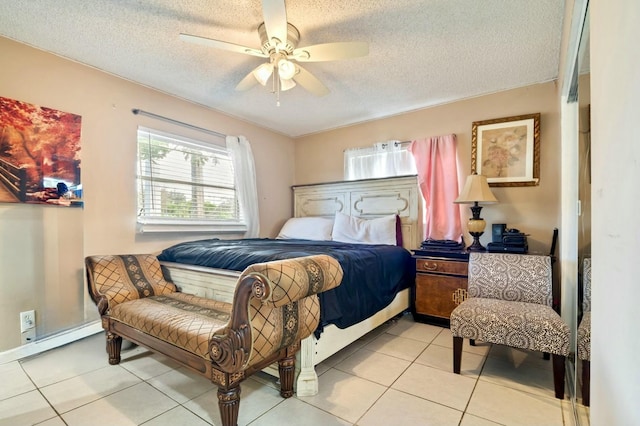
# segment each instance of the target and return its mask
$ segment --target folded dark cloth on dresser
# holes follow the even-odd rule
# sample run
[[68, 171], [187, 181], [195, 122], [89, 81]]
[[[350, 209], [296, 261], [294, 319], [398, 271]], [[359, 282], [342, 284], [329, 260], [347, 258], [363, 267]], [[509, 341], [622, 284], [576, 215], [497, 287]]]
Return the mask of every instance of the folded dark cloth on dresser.
[[437, 251], [446, 250], [450, 250], [454, 251], [458, 250], [462, 250], [465, 248], [464, 243], [460, 241], [448, 240], [443, 240], [427, 239], [421, 243], [421, 248], [427, 250], [439, 250]]

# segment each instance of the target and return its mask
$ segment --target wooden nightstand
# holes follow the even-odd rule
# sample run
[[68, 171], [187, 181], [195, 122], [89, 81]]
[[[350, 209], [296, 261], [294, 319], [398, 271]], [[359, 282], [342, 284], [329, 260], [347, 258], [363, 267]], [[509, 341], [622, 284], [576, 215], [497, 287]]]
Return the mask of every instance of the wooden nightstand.
[[416, 262], [416, 281], [412, 296], [412, 311], [415, 321], [425, 322], [448, 326], [451, 311], [467, 297], [468, 254], [466, 251], [446, 252], [437, 252], [416, 250], [413, 255]]

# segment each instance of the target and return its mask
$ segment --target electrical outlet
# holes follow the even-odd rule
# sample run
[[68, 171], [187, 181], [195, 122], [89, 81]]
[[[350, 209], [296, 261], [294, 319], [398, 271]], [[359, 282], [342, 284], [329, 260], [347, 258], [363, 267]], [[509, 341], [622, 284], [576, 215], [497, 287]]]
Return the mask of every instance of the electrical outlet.
[[34, 309], [29, 311], [25, 311], [20, 313], [20, 324], [21, 334], [36, 327], [35, 318], [35, 313]]

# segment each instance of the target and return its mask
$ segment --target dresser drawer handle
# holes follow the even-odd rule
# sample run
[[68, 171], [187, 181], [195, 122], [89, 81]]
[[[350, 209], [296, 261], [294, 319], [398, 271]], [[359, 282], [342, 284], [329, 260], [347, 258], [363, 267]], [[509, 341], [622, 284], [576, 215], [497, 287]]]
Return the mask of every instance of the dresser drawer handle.
[[423, 265], [424, 270], [430, 271], [434, 271], [438, 269], [438, 265], [434, 263], [435, 264], [430, 264], [426, 262], [424, 262]]
[[452, 300], [457, 306], [468, 298], [468, 294], [467, 290], [460, 288], [455, 290], [452, 294]]

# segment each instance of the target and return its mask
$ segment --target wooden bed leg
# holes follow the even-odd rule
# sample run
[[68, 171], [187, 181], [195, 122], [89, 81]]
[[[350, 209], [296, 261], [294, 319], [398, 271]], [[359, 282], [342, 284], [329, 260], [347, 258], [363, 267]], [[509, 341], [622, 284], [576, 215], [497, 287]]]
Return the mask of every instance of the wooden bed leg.
[[218, 403], [222, 426], [237, 426], [240, 400], [240, 386], [237, 385], [229, 389], [218, 388]]
[[279, 372], [281, 387], [280, 393], [282, 397], [287, 398], [293, 396], [294, 390], [293, 391], [294, 386], [295, 366], [295, 356], [284, 358], [278, 361], [279, 367]]
[[298, 364], [300, 368], [296, 384], [296, 392], [297, 396], [313, 396], [318, 394], [318, 377], [315, 370], [313, 361], [314, 347], [313, 335], [311, 335], [301, 341], [301, 348], [299, 352], [299, 360]]
[[121, 359], [121, 353], [122, 337], [119, 336], [111, 332], [107, 331], [106, 336], [106, 349], [108, 354], [109, 360], [109, 365], [115, 365], [120, 363]]

